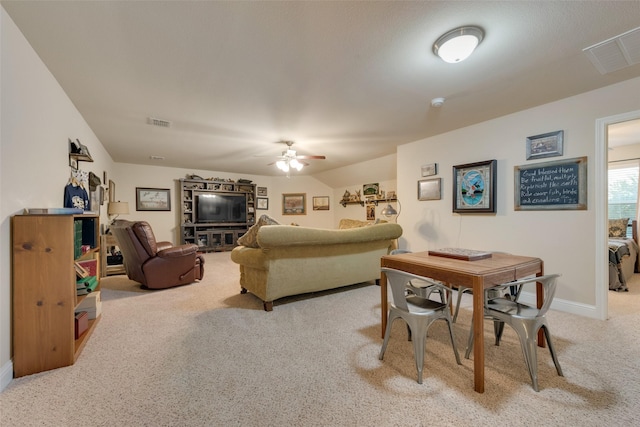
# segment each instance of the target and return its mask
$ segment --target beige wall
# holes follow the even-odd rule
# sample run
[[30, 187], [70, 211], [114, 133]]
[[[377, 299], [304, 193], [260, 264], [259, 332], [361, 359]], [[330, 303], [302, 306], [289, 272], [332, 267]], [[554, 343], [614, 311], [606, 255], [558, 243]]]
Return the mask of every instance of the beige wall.
[[[596, 279], [596, 262], [605, 265], [605, 244], [596, 246], [596, 217], [595, 180], [598, 156], [606, 158], [606, 153], [596, 153], [596, 119], [640, 109], [640, 80], [638, 78], [598, 90], [402, 146], [398, 150], [398, 178], [399, 196], [403, 202], [403, 213], [399, 221], [403, 227], [408, 248], [415, 251], [451, 246], [487, 250], [495, 250], [540, 257], [545, 261], [545, 272], [563, 274], [558, 291], [556, 308], [597, 318], [596, 297], [600, 288], [607, 285]], [[582, 156], [588, 156], [588, 211], [514, 211], [514, 166], [535, 163], [525, 158], [525, 137], [557, 130], [564, 130], [565, 139], [563, 159]], [[480, 215], [452, 214], [452, 169], [454, 165], [481, 161], [497, 159], [497, 213]], [[443, 199], [439, 201], [419, 201], [410, 194], [420, 176], [420, 166], [425, 163], [437, 163], [443, 180]]]

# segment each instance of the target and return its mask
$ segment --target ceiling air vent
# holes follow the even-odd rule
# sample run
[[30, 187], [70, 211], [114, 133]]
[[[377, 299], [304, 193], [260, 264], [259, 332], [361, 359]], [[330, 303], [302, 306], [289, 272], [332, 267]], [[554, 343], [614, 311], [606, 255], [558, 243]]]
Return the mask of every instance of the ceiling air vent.
[[598, 43], [583, 50], [588, 57], [601, 74], [605, 74], [619, 70], [626, 67], [640, 63], [640, 27], [639, 27], [605, 41]]
[[171, 126], [171, 122], [165, 120], [149, 117], [147, 122], [151, 125], [156, 126], [169, 128]]

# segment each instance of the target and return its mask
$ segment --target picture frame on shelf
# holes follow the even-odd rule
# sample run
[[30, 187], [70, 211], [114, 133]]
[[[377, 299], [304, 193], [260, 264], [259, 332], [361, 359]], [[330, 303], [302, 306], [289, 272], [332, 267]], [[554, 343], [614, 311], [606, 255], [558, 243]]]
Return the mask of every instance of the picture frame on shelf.
[[437, 174], [437, 165], [436, 163], [432, 163], [430, 164], [426, 164], [421, 166], [421, 176], [423, 177], [432, 176]]
[[531, 160], [541, 158], [554, 157], [563, 155], [563, 150], [564, 130], [558, 131], [532, 136], [526, 138], [526, 159]]
[[379, 192], [379, 183], [370, 183], [372, 184], [367, 184], [363, 185], [363, 189], [362, 193], [364, 196], [371, 195], [377, 195]]
[[170, 189], [156, 188], [150, 188], [136, 187], [136, 211], [171, 211], [170, 194]]
[[441, 200], [441, 178], [433, 178], [431, 179], [418, 180], [418, 200], [422, 201], [433, 200]]
[[257, 202], [256, 209], [259, 210], [268, 210], [268, 205], [269, 199], [267, 198], [261, 197], [257, 197]]
[[282, 215], [306, 215], [306, 193], [287, 193], [283, 194], [282, 209]]
[[453, 166], [453, 213], [496, 213], [497, 160], [490, 160], [480, 162], [459, 165]]
[[314, 196], [312, 202], [313, 210], [328, 210], [330, 209], [329, 200], [329, 196]]

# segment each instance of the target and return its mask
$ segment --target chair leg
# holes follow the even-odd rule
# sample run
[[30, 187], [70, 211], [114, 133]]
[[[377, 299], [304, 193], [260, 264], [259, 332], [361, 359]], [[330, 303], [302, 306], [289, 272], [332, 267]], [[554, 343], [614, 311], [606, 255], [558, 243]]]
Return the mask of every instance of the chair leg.
[[563, 373], [560, 365], [553, 345], [551, 339], [550, 333], [546, 325], [543, 325], [542, 327], [544, 331], [545, 335], [553, 361], [559, 376], [563, 376]]
[[410, 327], [412, 331], [415, 362], [418, 377], [417, 382], [422, 385], [423, 379], [424, 360], [426, 348], [426, 341], [427, 331], [432, 322], [427, 324], [417, 321], [415, 322], [410, 322]]
[[457, 296], [457, 300], [455, 308], [455, 310], [452, 321], [454, 323], [456, 322], [459, 311], [462, 295], [467, 288], [462, 287], [458, 287]]
[[470, 355], [471, 352], [473, 347], [474, 339], [473, 323], [472, 322], [468, 339], [467, 346], [465, 353], [465, 359], [469, 359]]
[[452, 321], [448, 316], [444, 318], [447, 323], [450, 337], [454, 353], [457, 363], [457, 364], [461, 365], [461, 361], [459, 355], [459, 353], [456, 346], [452, 327]]
[[533, 389], [537, 392], [539, 392], [537, 372], [537, 334], [535, 330], [530, 330], [525, 326], [521, 328], [515, 325], [513, 325], [516, 331], [520, 341], [524, 357], [532, 382]]
[[504, 328], [504, 322], [496, 320], [494, 320], [494, 325], [495, 345], [499, 346], [501, 338], [503, 334]]
[[390, 312], [387, 324], [384, 338], [380, 353], [379, 354], [379, 360], [383, 360], [383, 357], [387, 347], [390, 335], [392, 325], [393, 321], [397, 319], [399, 317], [392, 312]]

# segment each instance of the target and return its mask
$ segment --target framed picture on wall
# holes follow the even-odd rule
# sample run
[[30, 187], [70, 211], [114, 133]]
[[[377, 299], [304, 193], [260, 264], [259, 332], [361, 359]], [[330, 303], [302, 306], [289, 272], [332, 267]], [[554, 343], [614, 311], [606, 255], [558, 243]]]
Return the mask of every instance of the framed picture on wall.
[[313, 199], [313, 210], [329, 210], [329, 196], [314, 196]]
[[453, 166], [453, 212], [460, 213], [496, 213], [496, 178], [497, 160], [489, 160], [480, 162]]
[[306, 193], [289, 193], [287, 194], [283, 194], [283, 198], [282, 209], [283, 215], [306, 215]]
[[441, 178], [435, 178], [433, 179], [426, 179], [418, 181], [418, 200], [422, 201], [431, 200], [441, 200]]
[[261, 210], [268, 210], [268, 198], [257, 197], [257, 204], [256, 209]]
[[170, 189], [150, 188], [146, 188], [136, 187], [136, 211], [171, 211], [170, 196]]
[[526, 138], [526, 160], [559, 156], [563, 156], [563, 140], [564, 132], [561, 130], [553, 132], [532, 136]]

